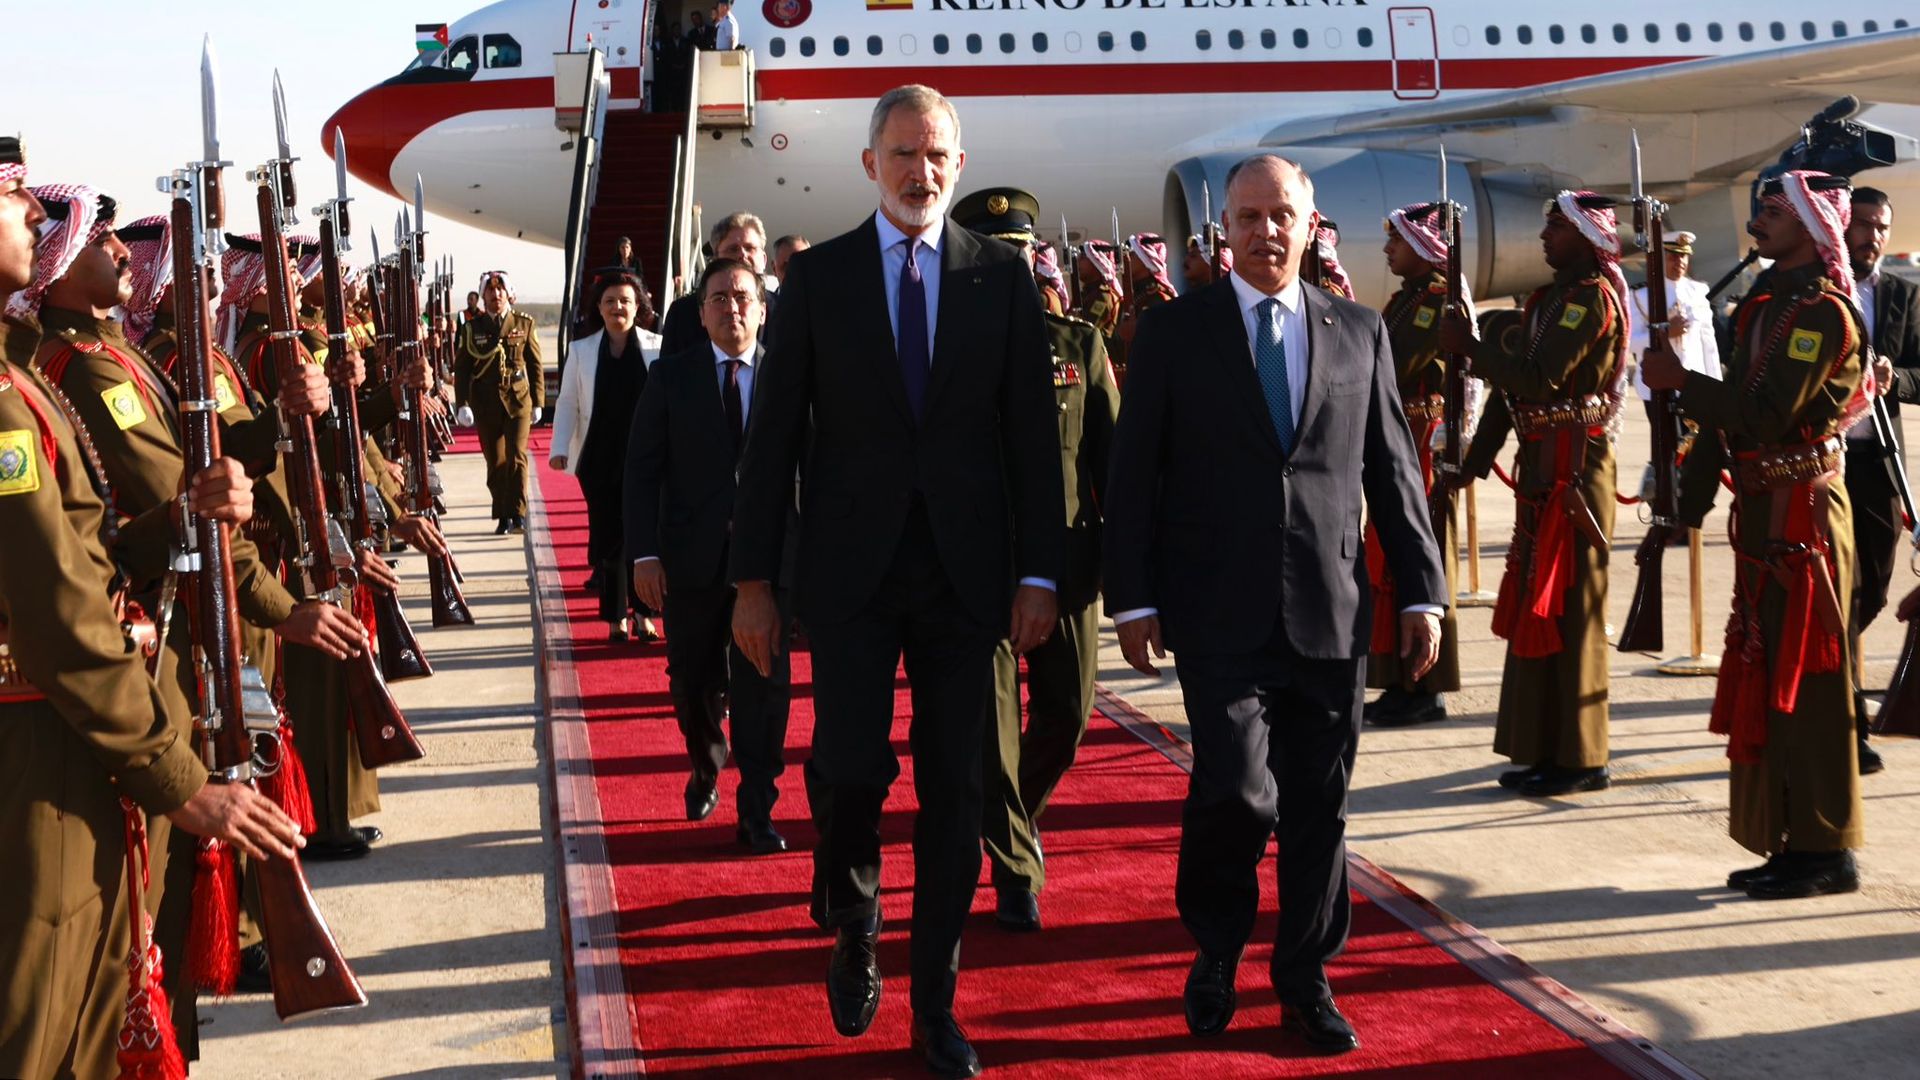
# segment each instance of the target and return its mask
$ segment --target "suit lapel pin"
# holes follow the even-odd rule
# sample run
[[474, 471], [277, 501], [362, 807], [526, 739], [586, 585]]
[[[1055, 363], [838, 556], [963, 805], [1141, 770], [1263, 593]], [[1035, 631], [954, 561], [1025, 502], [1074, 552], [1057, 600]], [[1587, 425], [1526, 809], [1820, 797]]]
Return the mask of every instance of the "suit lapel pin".
[[1330, 316], [1323, 316], [1323, 324], [1328, 325], [1332, 325], [1333, 321]]

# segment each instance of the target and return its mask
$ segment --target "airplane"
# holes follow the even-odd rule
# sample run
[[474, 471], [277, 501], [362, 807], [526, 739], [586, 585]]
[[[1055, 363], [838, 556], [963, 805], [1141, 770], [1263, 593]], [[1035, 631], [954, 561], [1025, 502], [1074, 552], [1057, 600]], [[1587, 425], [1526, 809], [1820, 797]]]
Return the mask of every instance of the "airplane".
[[[1454, 197], [1468, 206], [1463, 262], [1480, 297], [1522, 292], [1545, 277], [1537, 237], [1543, 200], [1564, 186], [1627, 193], [1630, 133], [1639, 132], [1649, 193], [1675, 205], [1671, 226], [1700, 233], [1695, 264], [1708, 271], [1740, 256], [1751, 178], [1797, 138], [1806, 119], [1846, 93], [1869, 105], [1862, 117], [1894, 133], [1920, 129], [1920, 17], [1902, 0], [1832, 0], [1816, 9], [1783, 0], [1683, 4], [1635, 0], [1584, 10], [1503, 0], [1440, 0], [1416, 7], [1340, 0], [748, 0], [735, 4], [752, 107], [741, 124], [737, 99], [703, 90], [696, 114], [652, 112], [648, 103], [674, 96], [654, 45], [663, 30], [706, 0], [501, 0], [455, 21], [446, 47], [348, 101], [323, 126], [325, 148], [344, 129], [355, 175], [397, 194], [424, 176], [431, 210], [491, 231], [559, 245], [566, 228], [574, 143], [555, 128], [556, 54], [602, 49], [611, 91], [601, 203], [622, 163], [655, 162], [654, 171], [615, 179], [622, 198], [662, 210], [672, 196], [676, 138], [692, 140], [693, 199], [714, 215], [751, 208], [777, 233], [829, 236], [857, 224], [876, 201], [857, 164], [874, 99], [897, 84], [927, 82], [956, 102], [968, 159], [958, 189], [1017, 184], [1040, 198], [1049, 239], [1062, 215], [1076, 238], [1106, 236], [1111, 218], [1182, 241], [1223, 204], [1225, 170], [1258, 148], [1300, 160], [1314, 177], [1319, 209], [1359, 239], [1393, 206], [1436, 197], [1442, 144]], [[1900, 134], [1886, 139], [1900, 163], [1863, 176], [1902, 206], [1920, 207], [1920, 142]], [[1392, 289], [1382, 259], [1346, 257], [1360, 299], [1379, 303]], [[1920, 210], [1896, 216], [1891, 251], [1920, 247]], [[716, 102], [732, 126], [705, 122]]]

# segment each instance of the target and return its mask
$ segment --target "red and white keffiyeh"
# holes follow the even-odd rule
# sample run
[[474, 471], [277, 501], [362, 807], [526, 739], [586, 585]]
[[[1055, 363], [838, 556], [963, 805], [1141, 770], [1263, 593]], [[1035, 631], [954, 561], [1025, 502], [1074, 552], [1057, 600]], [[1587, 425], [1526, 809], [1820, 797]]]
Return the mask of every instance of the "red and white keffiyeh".
[[1763, 202], [1779, 205], [1795, 214], [1812, 236], [1828, 276], [1852, 296], [1856, 287], [1845, 237], [1851, 218], [1851, 186], [1845, 179], [1814, 170], [1794, 170], [1783, 174], [1764, 188]]
[[1090, 240], [1083, 243], [1080, 250], [1101, 280], [1109, 284], [1116, 284], [1118, 275], [1117, 264], [1114, 250], [1111, 244], [1103, 241]]
[[33, 278], [27, 287], [8, 298], [7, 313], [19, 316], [29, 315], [37, 310], [48, 288], [65, 275], [84, 249], [99, 240], [111, 227], [116, 205], [111, 198], [91, 186], [78, 184], [37, 185], [28, 189], [46, 209], [47, 219], [38, 227]]
[[1423, 260], [1438, 267], [1444, 266], [1449, 259], [1450, 249], [1443, 233], [1444, 217], [1439, 204], [1422, 202], [1391, 210], [1386, 220], [1388, 228], [1400, 235]]
[[1059, 310], [1066, 311], [1070, 307], [1066, 282], [1058, 263], [1058, 258], [1055, 248], [1046, 242], [1035, 240], [1034, 245], [1034, 272], [1042, 290], [1055, 296], [1059, 302]]
[[1339, 260], [1337, 250], [1339, 236], [1338, 227], [1330, 222], [1322, 222], [1317, 229], [1313, 241], [1313, 248], [1320, 265], [1322, 286], [1327, 290], [1352, 301], [1355, 296], [1350, 277]]
[[1127, 243], [1133, 259], [1137, 261], [1151, 279], [1163, 287], [1170, 296], [1174, 291], [1169, 277], [1167, 244], [1161, 236], [1150, 233], [1138, 233], [1128, 238]]
[[131, 295], [125, 306], [125, 326], [129, 340], [137, 343], [145, 337], [155, 322], [162, 295], [173, 279], [173, 256], [170, 234], [170, 219], [163, 215], [154, 215], [134, 221], [116, 232], [128, 249], [132, 282]]
[[510, 306], [517, 298], [516, 294], [506, 271], [502, 270], [490, 270], [481, 275], [478, 288], [483, 295], [489, 282], [497, 282], [500, 289], [504, 291]]
[[239, 328], [251, 303], [267, 290], [266, 265], [258, 233], [227, 234], [227, 249], [221, 259], [222, 284], [216, 318], [216, 336], [223, 349], [231, 351], [237, 343]]
[[1620, 263], [1622, 245], [1618, 232], [1618, 218], [1611, 199], [1590, 191], [1561, 190], [1550, 205], [1549, 212], [1556, 210], [1573, 223], [1594, 250], [1603, 276], [1614, 289], [1615, 299], [1623, 312], [1629, 292]]

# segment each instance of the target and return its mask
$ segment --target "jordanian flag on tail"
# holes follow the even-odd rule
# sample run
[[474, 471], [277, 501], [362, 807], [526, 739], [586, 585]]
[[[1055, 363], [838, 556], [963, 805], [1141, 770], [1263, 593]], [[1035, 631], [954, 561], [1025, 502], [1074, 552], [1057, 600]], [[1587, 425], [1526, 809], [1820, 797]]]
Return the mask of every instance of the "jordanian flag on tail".
[[866, 6], [869, 11], [904, 10], [913, 10], [913, 0], [866, 0]]
[[447, 23], [438, 24], [416, 24], [416, 47], [419, 53], [429, 53], [444, 50], [449, 43]]

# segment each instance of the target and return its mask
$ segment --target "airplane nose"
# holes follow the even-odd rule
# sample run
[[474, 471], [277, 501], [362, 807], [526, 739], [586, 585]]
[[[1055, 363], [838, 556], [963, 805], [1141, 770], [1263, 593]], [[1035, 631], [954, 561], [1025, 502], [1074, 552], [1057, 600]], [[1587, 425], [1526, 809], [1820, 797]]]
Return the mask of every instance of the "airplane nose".
[[328, 159], [332, 157], [336, 130], [344, 132], [349, 172], [378, 190], [399, 198], [408, 198], [395, 189], [391, 176], [393, 162], [403, 149], [425, 129], [403, 99], [406, 88], [382, 83], [360, 93], [343, 105], [322, 125], [321, 142]]

